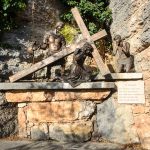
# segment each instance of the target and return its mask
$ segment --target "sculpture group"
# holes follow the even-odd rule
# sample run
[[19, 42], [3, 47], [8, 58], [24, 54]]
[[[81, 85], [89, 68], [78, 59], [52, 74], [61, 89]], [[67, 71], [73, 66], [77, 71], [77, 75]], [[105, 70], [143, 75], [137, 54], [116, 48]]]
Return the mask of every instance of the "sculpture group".
[[[93, 81], [96, 75], [90, 66], [85, 65], [85, 59], [89, 57], [90, 57], [96, 60], [95, 61], [98, 67], [100, 73], [105, 77], [105, 76], [110, 74], [110, 72], [107, 66], [103, 61], [94, 43], [94, 41], [103, 37], [103, 33], [105, 37], [106, 36], [105, 32], [102, 31], [92, 36], [91, 37], [76, 7], [72, 11], [74, 17], [82, 33], [83, 37], [84, 40], [79, 43], [75, 43], [71, 48], [66, 47], [66, 43], [65, 39], [62, 34], [61, 35], [59, 31], [63, 28], [64, 24], [62, 22], [58, 22], [56, 25], [55, 30], [50, 32], [44, 36], [43, 40], [40, 45], [37, 45], [35, 41], [32, 46], [27, 49], [30, 54], [34, 54], [34, 51], [38, 49], [47, 50], [47, 59], [44, 60], [38, 63], [33, 65], [29, 70], [25, 71], [23, 71], [11, 77], [10, 78], [11, 83], [12, 82], [16, 81], [29, 74], [33, 73], [38, 70], [44, 67], [47, 67], [47, 78], [49, 78], [51, 82], [52, 81], [68, 82], [69, 83], [74, 87], [79, 85], [80, 83], [89, 81]], [[115, 45], [113, 49], [114, 49], [112, 55], [116, 56], [115, 57], [116, 63], [116, 72], [120, 73], [121, 72], [130, 72], [131, 69], [133, 65], [133, 58], [130, 54], [130, 45], [129, 43], [122, 40], [120, 35], [115, 35], [114, 40]], [[73, 53], [73, 61], [71, 66], [70, 67], [69, 71], [65, 72], [65, 65], [66, 61], [65, 56], [69, 55], [69, 54]], [[53, 68], [53, 72], [50, 70]]]

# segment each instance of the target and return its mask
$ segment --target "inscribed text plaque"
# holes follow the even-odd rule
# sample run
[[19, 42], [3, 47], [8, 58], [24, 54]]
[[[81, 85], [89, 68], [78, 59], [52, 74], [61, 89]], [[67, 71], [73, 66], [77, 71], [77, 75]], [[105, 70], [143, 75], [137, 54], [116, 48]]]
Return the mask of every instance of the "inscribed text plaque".
[[133, 104], [137, 103], [141, 104], [139, 103], [145, 103], [144, 87], [144, 81], [125, 81], [127, 82], [123, 81], [125, 82], [119, 82], [117, 83], [118, 91], [118, 103], [128, 103], [132, 104], [133, 102]]

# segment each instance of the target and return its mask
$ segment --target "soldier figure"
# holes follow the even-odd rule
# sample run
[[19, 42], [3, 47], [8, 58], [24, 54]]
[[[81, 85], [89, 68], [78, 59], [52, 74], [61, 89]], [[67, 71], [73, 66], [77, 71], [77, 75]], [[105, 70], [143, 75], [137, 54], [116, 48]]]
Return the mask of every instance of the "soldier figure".
[[[48, 56], [50, 56], [62, 50], [62, 48], [66, 46], [66, 43], [65, 38], [58, 32], [63, 28], [64, 24], [62, 22], [58, 22], [56, 25], [55, 31], [54, 32], [50, 32], [49, 34], [44, 37], [43, 44], [41, 45], [41, 49], [46, 50], [44, 49], [48, 49], [47, 57]], [[48, 66], [47, 69], [47, 77], [50, 78], [52, 79], [50, 80], [55, 80], [60, 79], [63, 74], [64, 74], [65, 66], [65, 58], [63, 58]]]
[[133, 61], [134, 61], [132, 56], [130, 54], [130, 45], [129, 43], [122, 40], [120, 35], [116, 35], [114, 38], [115, 44], [116, 44], [113, 52], [113, 55], [116, 56], [116, 70], [118, 73], [123, 72], [130, 72], [130, 71], [133, 66]]

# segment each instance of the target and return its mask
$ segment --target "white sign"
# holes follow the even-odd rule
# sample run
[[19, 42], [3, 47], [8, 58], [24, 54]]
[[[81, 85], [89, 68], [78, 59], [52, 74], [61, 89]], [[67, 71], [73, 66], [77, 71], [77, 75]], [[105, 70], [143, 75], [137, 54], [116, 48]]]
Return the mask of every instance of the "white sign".
[[140, 103], [138, 104], [143, 103], [141, 104], [145, 103], [144, 85], [144, 81], [125, 81], [123, 82], [121, 81], [117, 83], [118, 91], [118, 103], [129, 103], [131, 104]]

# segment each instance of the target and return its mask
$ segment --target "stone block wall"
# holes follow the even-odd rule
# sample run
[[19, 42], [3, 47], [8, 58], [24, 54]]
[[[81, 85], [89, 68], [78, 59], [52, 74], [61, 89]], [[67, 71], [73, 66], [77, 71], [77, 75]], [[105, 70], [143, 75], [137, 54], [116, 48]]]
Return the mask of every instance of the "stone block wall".
[[7, 92], [5, 94], [7, 102], [12, 103], [16, 103], [18, 106], [18, 136], [21, 138], [26, 138], [34, 140], [47, 140], [51, 139], [53, 140], [67, 142], [83, 142], [92, 140], [97, 141], [105, 140], [111, 142], [123, 144], [137, 144], [141, 143], [144, 148], [149, 148], [149, 136], [150, 126], [149, 109], [143, 104], [118, 104], [117, 92], [113, 93], [110, 91], [91, 91], [50, 91], [46, 90], [44, 91], [40, 91], [17, 91]]
[[43, 91], [27, 92], [20, 91], [16, 92], [6, 92], [6, 98], [8, 102], [14, 102], [18, 103], [18, 121], [19, 137], [23, 138], [27, 138], [37, 140], [46, 140], [51, 139], [59, 141], [69, 141], [82, 142], [87, 141], [91, 139], [94, 132], [94, 119], [96, 114], [97, 104], [102, 102], [110, 93], [110, 91], [103, 91], [85, 92], [79, 91], [81, 92], [55, 92]]

